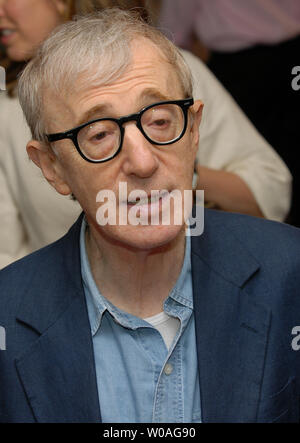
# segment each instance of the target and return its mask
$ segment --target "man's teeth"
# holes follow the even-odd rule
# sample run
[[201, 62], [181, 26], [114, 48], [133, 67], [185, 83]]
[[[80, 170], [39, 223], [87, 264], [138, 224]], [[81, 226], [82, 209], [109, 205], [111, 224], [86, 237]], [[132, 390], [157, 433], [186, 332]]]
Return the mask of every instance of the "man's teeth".
[[156, 203], [160, 200], [159, 199], [163, 197], [162, 195], [154, 195], [156, 196], [141, 199], [138, 201], [132, 201], [128, 200], [128, 203], [131, 204], [141, 205], [152, 204]]
[[[151, 203], [151, 202], [154, 203], [154, 199], [152, 202], [151, 199], [152, 198], [143, 198], [145, 199], [141, 199], [138, 201], [128, 201], [129, 204], [144, 205]], [[155, 201], [157, 200], [156, 198]]]

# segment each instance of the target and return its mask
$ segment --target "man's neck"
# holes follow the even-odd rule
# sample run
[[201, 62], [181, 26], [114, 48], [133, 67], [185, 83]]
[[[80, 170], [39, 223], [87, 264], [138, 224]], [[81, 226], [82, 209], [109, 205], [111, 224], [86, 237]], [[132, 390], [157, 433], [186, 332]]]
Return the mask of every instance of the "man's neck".
[[94, 280], [101, 294], [115, 306], [124, 311], [141, 318], [149, 317], [163, 311], [163, 304], [178, 278], [184, 261], [185, 243], [185, 235], [184, 230], [170, 243], [154, 250], [147, 251], [135, 250], [121, 246], [113, 247], [102, 237], [88, 228], [85, 236], [87, 254]]

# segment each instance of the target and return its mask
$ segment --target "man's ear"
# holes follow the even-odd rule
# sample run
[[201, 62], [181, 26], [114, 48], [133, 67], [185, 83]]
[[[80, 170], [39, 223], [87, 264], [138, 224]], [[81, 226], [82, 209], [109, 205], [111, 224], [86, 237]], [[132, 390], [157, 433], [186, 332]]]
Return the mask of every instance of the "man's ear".
[[199, 138], [199, 129], [202, 117], [202, 113], [204, 105], [202, 101], [197, 99], [191, 109], [191, 114], [192, 122], [191, 131], [193, 139], [194, 142], [198, 150]]
[[55, 188], [57, 192], [63, 195], [68, 195], [72, 192], [68, 185], [64, 179], [59, 161], [55, 154], [41, 142], [34, 140], [28, 142], [26, 147], [29, 158], [41, 169], [44, 176], [51, 185]]

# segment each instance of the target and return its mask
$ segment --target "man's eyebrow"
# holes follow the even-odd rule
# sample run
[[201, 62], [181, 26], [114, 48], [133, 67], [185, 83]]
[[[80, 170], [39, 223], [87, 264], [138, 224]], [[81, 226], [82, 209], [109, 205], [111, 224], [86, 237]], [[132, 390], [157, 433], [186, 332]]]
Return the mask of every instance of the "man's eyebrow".
[[[81, 116], [79, 121], [77, 122], [76, 126], [79, 126], [93, 119], [104, 117], [109, 117], [109, 111], [111, 114], [111, 106], [108, 104], [103, 104], [101, 105], [97, 105], [88, 110]], [[139, 102], [141, 103], [141, 107], [144, 107], [153, 103], [162, 101], [166, 101], [174, 99], [174, 98], [163, 94], [155, 88], [148, 88], [144, 90], [139, 98]]]
[[144, 90], [141, 95], [140, 98], [141, 101], [147, 100], [162, 101], [167, 101], [171, 100], [178, 99], [178, 97], [171, 97], [162, 93], [158, 90], [154, 88], [148, 88]]
[[98, 116], [99, 118], [108, 116], [107, 115], [110, 108], [111, 109], [110, 105], [104, 104], [100, 105], [97, 105], [88, 110], [81, 116], [79, 121], [77, 122], [76, 126], [79, 126], [95, 118], [95, 120]]

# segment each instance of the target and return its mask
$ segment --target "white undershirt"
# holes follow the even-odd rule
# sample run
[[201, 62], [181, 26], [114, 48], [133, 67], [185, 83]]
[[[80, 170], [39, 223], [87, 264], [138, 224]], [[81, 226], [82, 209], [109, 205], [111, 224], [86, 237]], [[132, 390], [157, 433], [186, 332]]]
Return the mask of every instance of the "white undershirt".
[[164, 311], [160, 313], [155, 315], [144, 319], [146, 321], [159, 331], [166, 345], [167, 349], [169, 349], [174, 339], [180, 325], [180, 319], [167, 315]]

